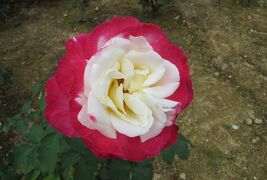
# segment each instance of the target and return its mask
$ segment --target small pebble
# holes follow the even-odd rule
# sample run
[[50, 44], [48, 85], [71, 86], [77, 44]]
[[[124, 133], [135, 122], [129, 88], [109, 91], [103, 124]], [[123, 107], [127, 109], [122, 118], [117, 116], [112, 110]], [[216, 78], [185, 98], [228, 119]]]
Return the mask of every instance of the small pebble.
[[253, 120], [249, 118], [247, 119], [246, 120], [246, 124], [248, 125], [252, 125], [253, 124]]
[[236, 130], [239, 129], [239, 126], [234, 124], [233, 123], [232, 128]]
[[248, 115], [251, 119], [255, 119], [255, 116], [253, 111], [249, 111]]
[[258, 142], [259, 141], [259, 137], [255, 137], [257, 138], [252, 139], [252, 143], [254, 144]]
[[254, 120], [255, 124], [262, 124], [263, 120], [262, 122], [262, 119], [258, 119], [258, 118]]
[[215, 74], [214, 72], [215, 76], [219, 76], [219, 72], [215, 72]]
[[185, 173], [181, 173], [180, 176], [181, 179], [185, 180], [186, 178], [186, 174]]
[[178, 15], [173, 19], [178, 20], [180, 17], [180, 15]]
[[95, 9], [95, 11], [98, 11], [99, 9], [98, 5]]

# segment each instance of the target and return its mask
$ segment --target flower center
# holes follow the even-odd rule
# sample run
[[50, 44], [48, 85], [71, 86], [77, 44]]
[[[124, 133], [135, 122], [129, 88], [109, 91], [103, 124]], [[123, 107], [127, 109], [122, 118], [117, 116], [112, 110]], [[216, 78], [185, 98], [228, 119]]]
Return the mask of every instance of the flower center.
[[136, 93], [142, 93], [143, 87], [144, 87], [144, 83], [147, 79], [150, 73], [149, 69], [146, 67], [142, 66], [134, 66], [131, 62], [127, 62], [127, 58], [126, 60], [122, 60], [114, 65], [113, 68], [114, 69], [121, 73], [125, 75], [125, 78], [115, 79], [112, 80], [108, 89], [108, 96], [113, 102], [113, 103], [118, 111], [113, 111], [116, 113], [121, 112], [118, 114], [122, 113], [125, 115], [129, 113], [130, 112], [135, 114], [135, 112], [128, 106], [126, 101], [127, 101], [129, 95]]

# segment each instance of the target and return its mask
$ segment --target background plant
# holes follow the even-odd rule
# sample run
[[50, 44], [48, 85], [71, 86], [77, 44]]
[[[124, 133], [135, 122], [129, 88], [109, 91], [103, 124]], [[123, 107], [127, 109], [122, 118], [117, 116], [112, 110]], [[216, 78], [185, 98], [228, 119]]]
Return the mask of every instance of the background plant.
[[[153, 159], [149, 159], [139, 163], [135, 163], [121, 160], [101, 159], [96, 158], [80, 139], [69, 138], [58, 133], [51, 127], [43, 117], [45, 106], [44, 92], [40, 83], [37, 83], [32, 90], [31, 100], [25, 101], [19, 113], [10, 118], [6, 119], [2, 130], [6, 136], [10, 133], [18, 139], [9, 152], [8, 157], [0, 166], [0, 176], [2, 180], [7, 179], [26, 179], [35, 180], [39, 179], [52, 180], [66, 179], [67, 180], [80, 180], [87, 179], [105, 180], [114, 179], [118, 180], [122, 179], [141, 180], [145, 180], [152, 179], [152, 163]], [[162, 152], [162, 157], [167, 163], [171, 164], [176, 153], [177, 153], [181, 159], [187, 159], [189, 154], [188, 141], [181, 134], [176, 144]]]
[[164, 5], [168, 4], [172, 2], [174, 2], [174, 0], [138, 0], [139, 4], [140, 4], [144, 7], [143, 8], [149, 7], [151, 8], [153, 12], [157, 12], [162, 5]]

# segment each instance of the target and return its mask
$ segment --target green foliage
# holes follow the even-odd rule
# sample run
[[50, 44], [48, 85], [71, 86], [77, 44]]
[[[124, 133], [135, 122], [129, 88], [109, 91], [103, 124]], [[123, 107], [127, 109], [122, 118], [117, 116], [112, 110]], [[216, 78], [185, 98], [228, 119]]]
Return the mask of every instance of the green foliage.
[[[84, 144], [80, 139], [69, 138], [58, 133], [43, 119], [43, 115], [45, 106], [45, 99], [41, 84], [37, 83], [35, 87], [32, 90], [32, 101], [25, 101], [19, 113], [7, 119], [4, 124], [2, 131], [7, 135], [12, 131], [18, 140], [10, 151], [8, 157], [10, 157], [0, 165], [0, 179], [17, 179], [36, 180], [40, 179], [51, 180], [57, 180], [61, 179], [68, 180], [81, 180], [85, 179], [100, 180], [109, 180], [113, 179], [120, 180], [147, 180], [152, 179], [152, 163], [153, 159], [149, 159], [139, 163], [135, 163], [121, 160], [99, 159], [95, 157], [92, 153]], [[180, 136], [179, 141], [172, 147], [163, 152], [164, 159], [168, 159], [169, 163], [173, 158], [175, 152], [183, 159], [188, 156], [188, 147], [186, 146], [187, 140], [182, 136]]]
[[0, 17], [5, 16], [7, 15], [10, 9], [10, 5], [6, 3], [0, 3]]
[[143, 8], [149, 7], [151, 8], [153, 12], [157, 12], [162, 5], [165, 5], [170, 3], [174, 1], [175, 0], [138, 0], [139, 4], [140, 4], [144, 7]]
[[181, 134], [179, 134], [179, 137], [177, 143], [173, 145], [165, 150], [161, 153], [163, 160], [169, 164], [171, 164], [174, 158], [174, 155], [177, 154], [180, 158], [180, 159], [184, 160], [188, 159], [189, 153], [189, 141]]
[[[0, 70], [0, 87], [6, 86], [10, 84], [11, 82], [10, 77], [9, 79], [8, 71], [1, 69]], [[2, 15], [1, 13], [3, 13], [4, 9], [3, 10], [4, 6], [3, 4], [0, 4], [0, 16]]]
[[100, 178], [104, 180], [110, 180], [114, 179], [119, 180], [147, 180], [152, 179], [152, 163], [153, 159], [148, 159], [144, 161], [139, 163], [135, 163], [121, 160], [116, 160], [108, 161], [102, 169], [101, 168], [100, 174]]
[[89, 0], [69, 0], [68, 4], [67, 5], [67, 9], [69, 10], [75, 8], [81, 8], [82, 10], [82, 8], [87, 6], [89, 4]]

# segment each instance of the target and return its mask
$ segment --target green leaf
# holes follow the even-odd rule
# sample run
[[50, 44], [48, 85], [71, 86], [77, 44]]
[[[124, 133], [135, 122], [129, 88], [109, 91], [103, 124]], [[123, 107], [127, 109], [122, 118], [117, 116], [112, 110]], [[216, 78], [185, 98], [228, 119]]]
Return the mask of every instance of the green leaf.
[[0, 86], [2, 86], [3, 85], [5, 81], [3, 76], [1, 74], [0, 77]]
[[35, 97], [40, 90], [41, 89], [41, 85], [38, 81], [32, 89], [32, 97]]
[[131, 173], [132, 171], [132, 180], [151, 180], [153, 175], [152, 164], [152, 160], [154, 159], [149, 159], [139, 163], [134, 163], [137, 164], [133, 167]]
[[60, 140], [60, 136], [57, 134], [50, 134], [41, 140], [41, 144], [38, 149], [38, 156], [41, 163], [41, 169], [43, 173], [46, 173], [51, 174], [54, 170], [55, 169], [58, 158], [59, 144]]
[[17, 122], [21, 121], [21, 115], [19, 114], [16, 115], [10, 118], [7, 118], [4, 123], [3, 129], [2, 129], [5, 135], [9, 132], [9, 131]]
[[79, 153], [83, 153], [81, 154], [85, 153], [85, 146], [83, 142], [81, 142], [83, 141], [77, 138], [65, 138], [65, 139], [67, 143], [71, 148], [72, 149], [77, 152]]
[[39, 96], [37, 101], [38, 107], [38, 108], [40, 111], [44, 111], [45, 109], [46, 104], [45, 99], [45, 92], [42, 91]]
[[131, 163], [127, 161], [121, 160], [112, 160], [111, 163], [108, 164], [107, 169], [109, 177], [112, 177], [112, 179], [121, 180], [125, 180], [130, 179], [130, 175]]
[[65, 171], [69, 171], [69, 170], [79, 159], [79, 154], [78, 154], [74, 152], [67, 152], [69, 153], [64, 153], [64, 158], [60, 161], [62, 161], [61, 168]]
[[89, 165], [96, 166], [98, 166], [96, 165], [100, 162], [103, 162], [104, 160], [105, 159], [96, 158], [92, 152], [88, 149], [87, 148], [84, 150], [84, 154], [82, 154], [83, 158], [84, 158], [91, 164]]
[[44, 178], [43, 180], [60, 180], [60, 177], [53, 174], [45, 177]]
[[21, 113], [26, 114], [30, 111], [32, 102], [28, 100], [26, 101], [25, 101], [22, 107], [21, 112]]
[[36, 180], [40, 174], [40, 171], [39, 170], [35, 170], [33, 171], [28, 174], [27, 174], [25, 179], [30, 180]]
[[74, 172], [74, 178], [72, 179], [77, 180], [94, 180], [95, 178], [94, 171], [90, 165], [90, 164], [87, 163], [84, 159], [80, 159], [76, 164], [74, 168], [75, 169]]
[[165, 150], [161, 153], [163, 160], [169, 164], [171, 164], [174, 158], [174, 155], [177, 154], [180, 158], [180, 159], [184, 160], [188, 159], [189, 153], [189, 145], [188, 147], [189, 141], [181, 134], [179, 134], [179, 137], [177, 142], [173, 145]]
[[50, 133], [46, 131], [41, 124], [36, 124], [38, 125], [34, 125], [26, 135], [27, 140], [32, 143], [39, 143], [43, 137], [47, 135], [47, 133]]
[[177, 152], [180, 158], [180, 159], [184, 160], [188, 159], [189, 153], [189, 145], [188, 147], [189, 142], [181, 133], [179, 136], [178, 142], [176, 143], [177, 145]]
[[39, 162], [37, 158], [37, 155], [35, 147], [28, 144], [21, 144], [14, 147], [11, 152], [11, 161], [12, 163], [15, 167], [23, 172], [23, 174], [27, 174], [39, 165]]
[[3, 180], [12, 180], [19, 179], [18, 175], [15, 172], [15, 170], [13, 166], [9, 166], [4, 163], [2, 164], [0, 164], [0, 179]]
[[28, 133], [29, 130], [27, 125], [21, 120], [17, 122], [16, 122], [15, 126], [17, 131], [22, 134], [24, 135]]

